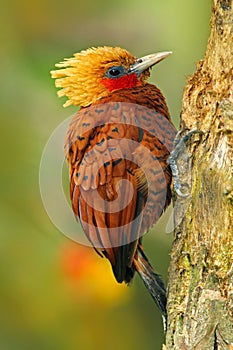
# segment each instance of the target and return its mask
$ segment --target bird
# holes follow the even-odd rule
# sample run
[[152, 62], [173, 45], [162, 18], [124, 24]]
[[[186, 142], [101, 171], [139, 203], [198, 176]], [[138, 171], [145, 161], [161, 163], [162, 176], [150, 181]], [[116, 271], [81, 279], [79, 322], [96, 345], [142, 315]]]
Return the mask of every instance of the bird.
[[70, 196], [75, 217], [79, 220], [86, 236], [99, 255], [108, 259], [111, 264], [113, 273], [117, 282], [129, 284], [137, 271], [160, 310], [164, 318], [166, 318], [166, 288], [159, 274], [154, 271], [144, 251], [142, 237], [157, 221], [171, 201], [172, 172], [167, 161], [173, 147], [173, 143], [177, 132], [172, 122], [164, 96], [156, 86], [147, 82], [152, 67], [170, 55], [170, 51], [160, 52], [137, 58], [125, 49], [118, 47], [104, 46], [90, 48], [74, 54], [72, 58], [67, 58], [56, 64], [57, 69], [51, 71], [52, 78], [56, 79], [55, 83], [59, 97], [67, 97], [64, 107], [72, 105], [80, 108], [73, 117], [68, 129], [65, 144], [65, 153], [69, 166], [70, 188]]

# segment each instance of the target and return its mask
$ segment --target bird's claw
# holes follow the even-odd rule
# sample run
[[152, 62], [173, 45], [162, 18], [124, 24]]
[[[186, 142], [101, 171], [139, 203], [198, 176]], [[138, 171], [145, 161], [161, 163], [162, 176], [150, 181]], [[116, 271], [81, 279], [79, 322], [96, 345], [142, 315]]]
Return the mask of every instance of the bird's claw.
[[191, 195], [188, 193], [184, 193], [181, 189], [181, 184], [179, 178], [179, 172], [177, 164], [177, 160], [182, 152], [184, 151], [184, 145], [189, 141], [192, 136], [193, 135], [199, 133], [199, 134], [203, 134], [203, 132], [199, 130], [195, 129], [196, 130], [190, 130], [183, 136], [181, 135], [185, 132], [183, 131], [189, 130], [187, 128], [180, 130], [177, 134], [174, 141], [174, 147], [170, 154], [169, 158], [168, 158], [167, 162], [170, 166], [172, 173], [174, 181], [174, 189], [178, 196], [183, 198], [187, 198]]

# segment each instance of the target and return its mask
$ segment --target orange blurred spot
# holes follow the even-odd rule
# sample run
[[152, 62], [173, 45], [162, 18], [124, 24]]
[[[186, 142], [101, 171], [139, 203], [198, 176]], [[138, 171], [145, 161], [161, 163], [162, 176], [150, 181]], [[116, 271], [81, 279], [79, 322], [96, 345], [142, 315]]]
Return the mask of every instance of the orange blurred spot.
[[63, 248], [61, 252], [61, 260], [62, 266], [64, 271], [67, 276], [76, 280], [84, 278], [85, 279], [86, 274], [90, 272], [93, 267], [94, 260], [93, 256], [92, 251], [89, 247], [85, 247], [75, 243], [70, 243], [63, 247]]

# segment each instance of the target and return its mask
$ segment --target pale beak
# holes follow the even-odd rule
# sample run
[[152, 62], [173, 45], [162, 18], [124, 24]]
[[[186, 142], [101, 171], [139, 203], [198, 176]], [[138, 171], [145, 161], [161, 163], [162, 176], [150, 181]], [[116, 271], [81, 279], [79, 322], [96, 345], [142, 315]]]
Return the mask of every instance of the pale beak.
[[170, 51], [166, 51], [168, 52], [161, 52], [153, 54], [148, 55], [137, 59], [133, 65], [129, 68], [129, 73], [133, 73], [134, 72], [138, 74], [136, 75], [140, 75], [142, 72], [156, 64], [171, 54], [173, 53]]

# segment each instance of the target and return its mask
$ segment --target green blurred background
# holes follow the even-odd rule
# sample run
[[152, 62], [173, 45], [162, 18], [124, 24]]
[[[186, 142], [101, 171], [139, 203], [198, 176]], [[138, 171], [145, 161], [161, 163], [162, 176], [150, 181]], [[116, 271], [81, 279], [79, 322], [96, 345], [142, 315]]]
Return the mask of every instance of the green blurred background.
[[[60, 2], [53, 0], [33, 2], [16, 0], [1, 3], [1, 48], [1, 189], [0, 214], [1, 218], [0, 269], [0, 350], [38, 349], [53, 350], [135, 349], [160, 349], [163, 340], [162, 323], [158, 311], [137, 277], [130, 288], [118, 287], [114, 282], [107, 262], [88, 250], [72, 243], [53, 226], [44, 209], [41, 201], [38, 180], [40, 158], [45, 144], [55, 127], [63, 120], [74, 112], [76, 108], [62, 109], [63, 101], [58, 99], [49, 72], [58, 61], [88, 47], [102, 45], [120, 46], [139, 56], [162, 50], [172, 50], [175, 54], [154, 68], [150, 81], [156, 83], [162, 90], [167, 99], [174, 122], [178, 127], [182, 93], [186, 77], [194, 71], [196, 62], [203, 57], [208, 36], [211, 1], [195, 0], [120, 0], [113, 2], [105, 0], [69, 0]], [[172, 236], [164, 233], [168, 214], [144, 239], [145, 246], [154, 266], [166, 279]]]

